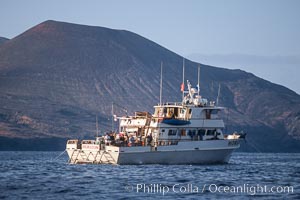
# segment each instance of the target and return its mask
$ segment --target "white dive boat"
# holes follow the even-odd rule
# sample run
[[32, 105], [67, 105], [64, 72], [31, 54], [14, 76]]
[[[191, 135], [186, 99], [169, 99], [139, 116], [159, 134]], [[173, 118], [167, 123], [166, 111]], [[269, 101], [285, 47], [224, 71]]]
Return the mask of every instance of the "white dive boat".
[[233, 151], [240, 147], [240, 139], [246, 135], [234, 133], [230, 135], [224, 136], [222, 132], [224, 128], [224, 121], [218, 117], [218, 113], [225, 108], [216, 106], [214, 102], [209, 102], [200, 96], [198, 90], [192, 88], [190, 82], [187, 80], [188, 91], [184, 92], [185, 96], [182, 102], [161, 104], [154, 106], [155, 111], [153, 115], [147, 112], [136, 112], [134, 116], [118, 117], [119, 123], [119, 129], [118, 133], [109, 133], [102, 137], [98, 137], [94, 140], [68, 140], [66, 148], [69, 158], [69, 163], [76, 164], [76, 163], [113, 164], [198, 164], [227, 163]]

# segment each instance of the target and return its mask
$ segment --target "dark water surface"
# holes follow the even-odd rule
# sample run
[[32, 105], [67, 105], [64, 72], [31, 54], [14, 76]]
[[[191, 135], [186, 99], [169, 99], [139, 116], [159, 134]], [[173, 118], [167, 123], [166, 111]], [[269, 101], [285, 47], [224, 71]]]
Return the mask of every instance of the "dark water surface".
[[100, 199], [204, 199], [250, 199], [254, 198], [267, 199], [300, 199], [300, 154], [276, 154], [254, 153], [234, 153], [229, 164], [221, 165], [151, 165], [129, 166], [105, 165], [70, 165], [66, 163], [68, 159], [66, 154], [56, 159], [60, 152], [0, 152], [0, 199]]

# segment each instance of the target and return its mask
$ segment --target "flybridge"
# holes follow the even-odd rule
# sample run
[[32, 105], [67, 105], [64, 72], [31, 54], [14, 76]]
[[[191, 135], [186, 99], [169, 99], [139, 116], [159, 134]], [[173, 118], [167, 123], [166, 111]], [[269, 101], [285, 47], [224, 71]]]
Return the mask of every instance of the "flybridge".
[[[214, 107], [215, 105], [215, 101], [212, 101], [208, 102], [208, 100], [200, 96], [200, 66], [198, 66], [198, 81], [197, 86], [196, 88], [192, 88], [192, 86], [189, 80], [187, 80], [187, 90], [185, 90], [185, 86], [184, 81], [185, 83], [185, 76], [184, 78], [185, 72], [185, 60], [183, 57], [183, 80], [181, 84], [180, 89], [182, 93], [182, 102], [166, 103], [162, 103], [162, 97], [163, 91], [162, 93], [163, 85], [163, 78], [162, 74], [163, 70], [163, 63], [161, 63], [161, 67], [160, 86], [160, 102], [157, 106], [166, 106], [170, 105], [177, 106], [190, 106], [209, 107]], [[218, 102], [220, 91], [220, 85], [219, 87], [217, 99], [216, 101], [218, 106]]]
[[[189, 81], [187, 80], [188, 91], [186, 92], [188, 93], [183, 99], [183, 104], [187, 105], [202, 106], [207, 106], [208, 104], [208, 100], [203, 98], [199, 95], [199, 89], [192, 88], [192, 87]], [[209, 106], [214, 106], [214, 102], [210, 102]]]

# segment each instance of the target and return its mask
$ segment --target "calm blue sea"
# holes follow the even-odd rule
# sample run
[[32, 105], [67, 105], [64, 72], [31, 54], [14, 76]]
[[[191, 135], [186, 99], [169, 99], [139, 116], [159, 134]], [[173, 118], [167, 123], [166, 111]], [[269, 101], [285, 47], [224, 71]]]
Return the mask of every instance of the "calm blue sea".
[[67, 154], [63, 154], [60, 158], [54, 159], [62, 152], [0, 152], [0, 199], [98, 199], [201, 199], [247, 199], [251, 198], [272, 199], [300, 199], [300, 154], [277, 154], [255, 153], [234, 153], [229, 164], [219, 165], [152, 165], [130, 166], [102, 165], [73, 165], [67, 164]]

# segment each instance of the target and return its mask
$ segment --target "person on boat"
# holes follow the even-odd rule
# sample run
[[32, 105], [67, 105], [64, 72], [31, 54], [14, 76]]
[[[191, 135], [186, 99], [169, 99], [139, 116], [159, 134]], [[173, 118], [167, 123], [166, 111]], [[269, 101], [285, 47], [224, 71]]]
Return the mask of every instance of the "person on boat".
[[152, 139], [152, 134], [151, 133], [147, 135], [147, 145], [151, 145]]
[[134, 146], [135, 144], [135, 139], [133, 135], [131, 134], [129, 138], [129, 143], [130, 145], [128, 146]]
[[120, 144], [120, 134], [116, 134], [115, 132], [115, 144]]
[[110, 138], [109, 133], [106, 133], [105, 137], [104, 135], [104, 140], [106, 145], [109, 145], [110, 141]]
[[136, 137], [134, 144], [135, 142], [135, 146], [140, 146], [140, 138], [138, 137]]
[[174, 112], [171, 111], [170, 113], [170, 117], [171, 119], [175, 119], [175, 115]]
[[110, 142], [112, 145], [115, 144], [115, 134], [112, 132], [109, 134]]
[[125, 132], [124, 139], [124, 145], [127, 146], [128, 144], [128, 140], [129, 138], [127, 132]]
[[124, 146], [125, 142], [125, 138], [123, 133], [120, 133], [119, 135], [120, 141], [120, 145], [123, 146]]
[[160, 117], [164, 117], [164, 114], [162, 109], [159, 109], [158, 117], [159, 116]]

